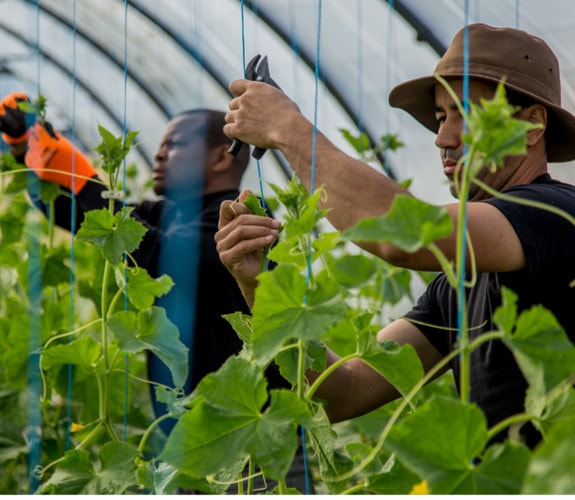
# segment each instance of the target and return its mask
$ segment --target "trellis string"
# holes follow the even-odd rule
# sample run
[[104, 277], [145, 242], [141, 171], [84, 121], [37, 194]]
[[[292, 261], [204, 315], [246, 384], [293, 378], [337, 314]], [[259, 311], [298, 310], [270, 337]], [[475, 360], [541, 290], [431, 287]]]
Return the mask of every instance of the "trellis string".
[[[123, 142], [126, 143], [127, 129], [127, 94], [128, 72], [128, 6], [129, 8], [128, 0], [125, 0], [124, 7], [124, 33], [123, 88], [123, 102], [124, 106], [123, 113]], [[127, 424], [128, 406], [129, 384], [129, 356], [126, 352], [125, 359], [125, 380], [124, 403], [123, 428], [123, 440], [127, 440]], [[127, 161], [124, 156], [123, 163], [123, 182], [122, 191], [123, 189], [122, 205], [126, 207], [126, 192], [127, 170]], [[127, 312], [128, 309], [128, 297], [127, 288], [124, 291], [124, 307]], [[127, 270], [124, 268], [124, 282], [127, 283]], [[124, 255], [124, 262], [126, 259], [126, 255]]]
[[[460, 346], [463, 335], [463, 330], [467, 328], [466, 320], [465, 301], [465, 290], [467, 237], [467, 200], [464, 200], [462, 216], [463, 216], [461, 239], [461, 253], [460, 262], [463, 267], [460, 273], [458, 288], [458, 311], [457, 315], [458, 325], [458, 339]], [[468, 25], [469, 9], [469, 1], [465, 0], [464, 9], [464, 42], [463, 65], [464, 69], [463, 86], [463, 105], [466, 117], [469, 112], [469, 33]], [[467, 391], [462, 391], [462, 397], [467, 400], [469, 396]], [[469, 158], [465, 163], [464, 168], [469, 168]], [[467, 128], [467, 122], [464, 120], [464, 133]], [[462, 368], [462, 378], [467, 376]], [[464, 144], [464, 156], [467, 152], [467, 148]], [[463, 352], [459, 357], [463, 360]], [[463, 387], [468, 386], [465, 383]]]
[[[76, 100], [77, 78], [77, 61], [76, 52], [77, 30], [76, 0], [73, 0], [72, 46], [72, 124], [71, 128], [72, 156], [72, 179], [75, 175], [76, 159], [74, 152], [76, 145]], [[75, 300], [74, 293], [75, 279], [74, 274], [75, 262], [76, 200], [75, 190], [71, 190], [70, 236], [70, 266], [69, 319], [70, 331], [74, 331], [74, 312]], [[71, 446], [72, 403], [73, 383], [73, 365], [68, 363], [67, 372], [68, 379], [67, 382], [67, 425], [65, 449], [68, 451]], [[70, 334], [68, 340], [71, 344], [74, 336]]]
[[[28, 263], [29, 327], [28, 364], [28, 425], [25, 435], [29, 449], [27, 460], [28, 468], [28, 492], [34, 494], [40, 483], [37, 471], [40, 466], [41, 452], [42, 418], [40, 403], [42, 390], [41, 385], [40, 363], [41, 337], [40, 311], [42, 294], [40, 245], [39, 241], [40, 229], [38, 221], [30, 221], [27, 239], [29, 259]], [[40, 0], [36, 1], [36, 36], [37, 80], [38, 96], [40, 93], [41, 57], [40, 40]], [[28, 188], [31, 193], [35, 194], [39, 193], [40, 181], [36, 176], [28, 176]]]

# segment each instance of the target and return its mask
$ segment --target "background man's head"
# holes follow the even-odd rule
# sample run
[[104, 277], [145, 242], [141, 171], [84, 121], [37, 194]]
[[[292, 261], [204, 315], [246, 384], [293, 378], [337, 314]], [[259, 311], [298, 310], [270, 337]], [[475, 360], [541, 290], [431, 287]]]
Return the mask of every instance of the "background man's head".
[[222, 132], [225, 121], [225, 112], [208, 109], [194, 109], [177, 114], [168, 124], [156, 154], [153, 175], [153, 189], [156, 194], [180, 198], [192, 197], [230, 189], [238, 189], [243, 175], [249, 162], [249, 148], [245, 148], [235, 157], [227, 153], [232, 141]]

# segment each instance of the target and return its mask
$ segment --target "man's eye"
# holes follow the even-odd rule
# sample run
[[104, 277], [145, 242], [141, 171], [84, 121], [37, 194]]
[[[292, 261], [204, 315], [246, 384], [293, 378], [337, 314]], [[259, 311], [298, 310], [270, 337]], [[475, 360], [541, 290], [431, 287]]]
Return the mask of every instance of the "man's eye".
[[168, 143], [167, 142], [169, 148], [180, 147], [185, 144], [183, 141], [179, 140], [169, 140]]
[[436, 119], [437, 121], [440, 125], [444, 123], [446, 119], [446, 116], [444, 115], [436, 115]]

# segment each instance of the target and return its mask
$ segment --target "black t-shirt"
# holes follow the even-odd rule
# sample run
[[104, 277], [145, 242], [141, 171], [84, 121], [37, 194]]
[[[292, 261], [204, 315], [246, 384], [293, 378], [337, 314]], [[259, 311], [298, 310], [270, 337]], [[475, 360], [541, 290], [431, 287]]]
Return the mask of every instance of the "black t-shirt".
[[[575, 301], [575, 289], [569, 286], [575, 275], [575, 227], [566, 219], [542, 209], [496, 198], [483, 201], [497, 207], [512, 224], [522, 244], [527, 263], [525, 268], [518, 271], [503, 273], [479, 273], [475, 287], [467, 291], [467, 303], [469, 334], [471, 340], [496, 327], [492, 321], [494, 311], [501, 303], [501, 287], [508, 287], [518, 295], [518, 311], [540, 304], [553, 312], [571, 340], [575, 344], [575, 316], [573, 312]], [[483, 344], [470, 355], [470, 397], [483, 409], [490, 427], [511, 415], [524, 411], [525, 392], [527, 385], [510, 351], [502, 342], [494, 340]], [[458, 313], [456, 291], [450, 287], [444, 274], [439, 274], [405, 318], [416, 321], [417, 326], [441, 354], [448, 354], [457, 342]], [[553, 180], [546, 173], [530, 184], [513, 187], [505, 191], [507, 195], [549, 204], [575, 216], [575, 187]], [[533, 446], [540, 438], [532, 427], [528, 426], [523, 430], [527, 444]], [[459, 361], [457, 356], [451, 363], [457, 385], [460, 372]]]

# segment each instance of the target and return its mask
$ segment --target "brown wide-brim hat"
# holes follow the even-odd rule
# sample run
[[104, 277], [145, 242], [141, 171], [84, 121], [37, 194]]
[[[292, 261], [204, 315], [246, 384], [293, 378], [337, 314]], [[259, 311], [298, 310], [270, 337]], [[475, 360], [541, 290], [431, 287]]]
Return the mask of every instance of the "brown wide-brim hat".
[[[483, 24], [473, 24], [468, 26], [468, 66], [466, 72], [464, 65], [464, 28], [457, 33], [448, 49], [438, 63], [435, 72], [445, 79], [461, 77], [468, 73], [469, 78], [486, 80], [496, 83], [503, 81], [506, 87], [527, 96], [544, 105], [548, 111], [548, 123], [546, 133], [547, 156], [549, 162], [563, 162], [575, 159], [575, 116], [561, 107], [561, 90], [559, 65], [556, 57], [548, 45], [541, 39], [521, 30], [510, 28], [493, 27]], [[433, 75], [408, 81], [398, 85], [390, 92], [389, 101], [391, 106], [404, 109], [431, 131], [438, 132], [438, 123], [435, 116], [434, 86], [439, 83]]]

